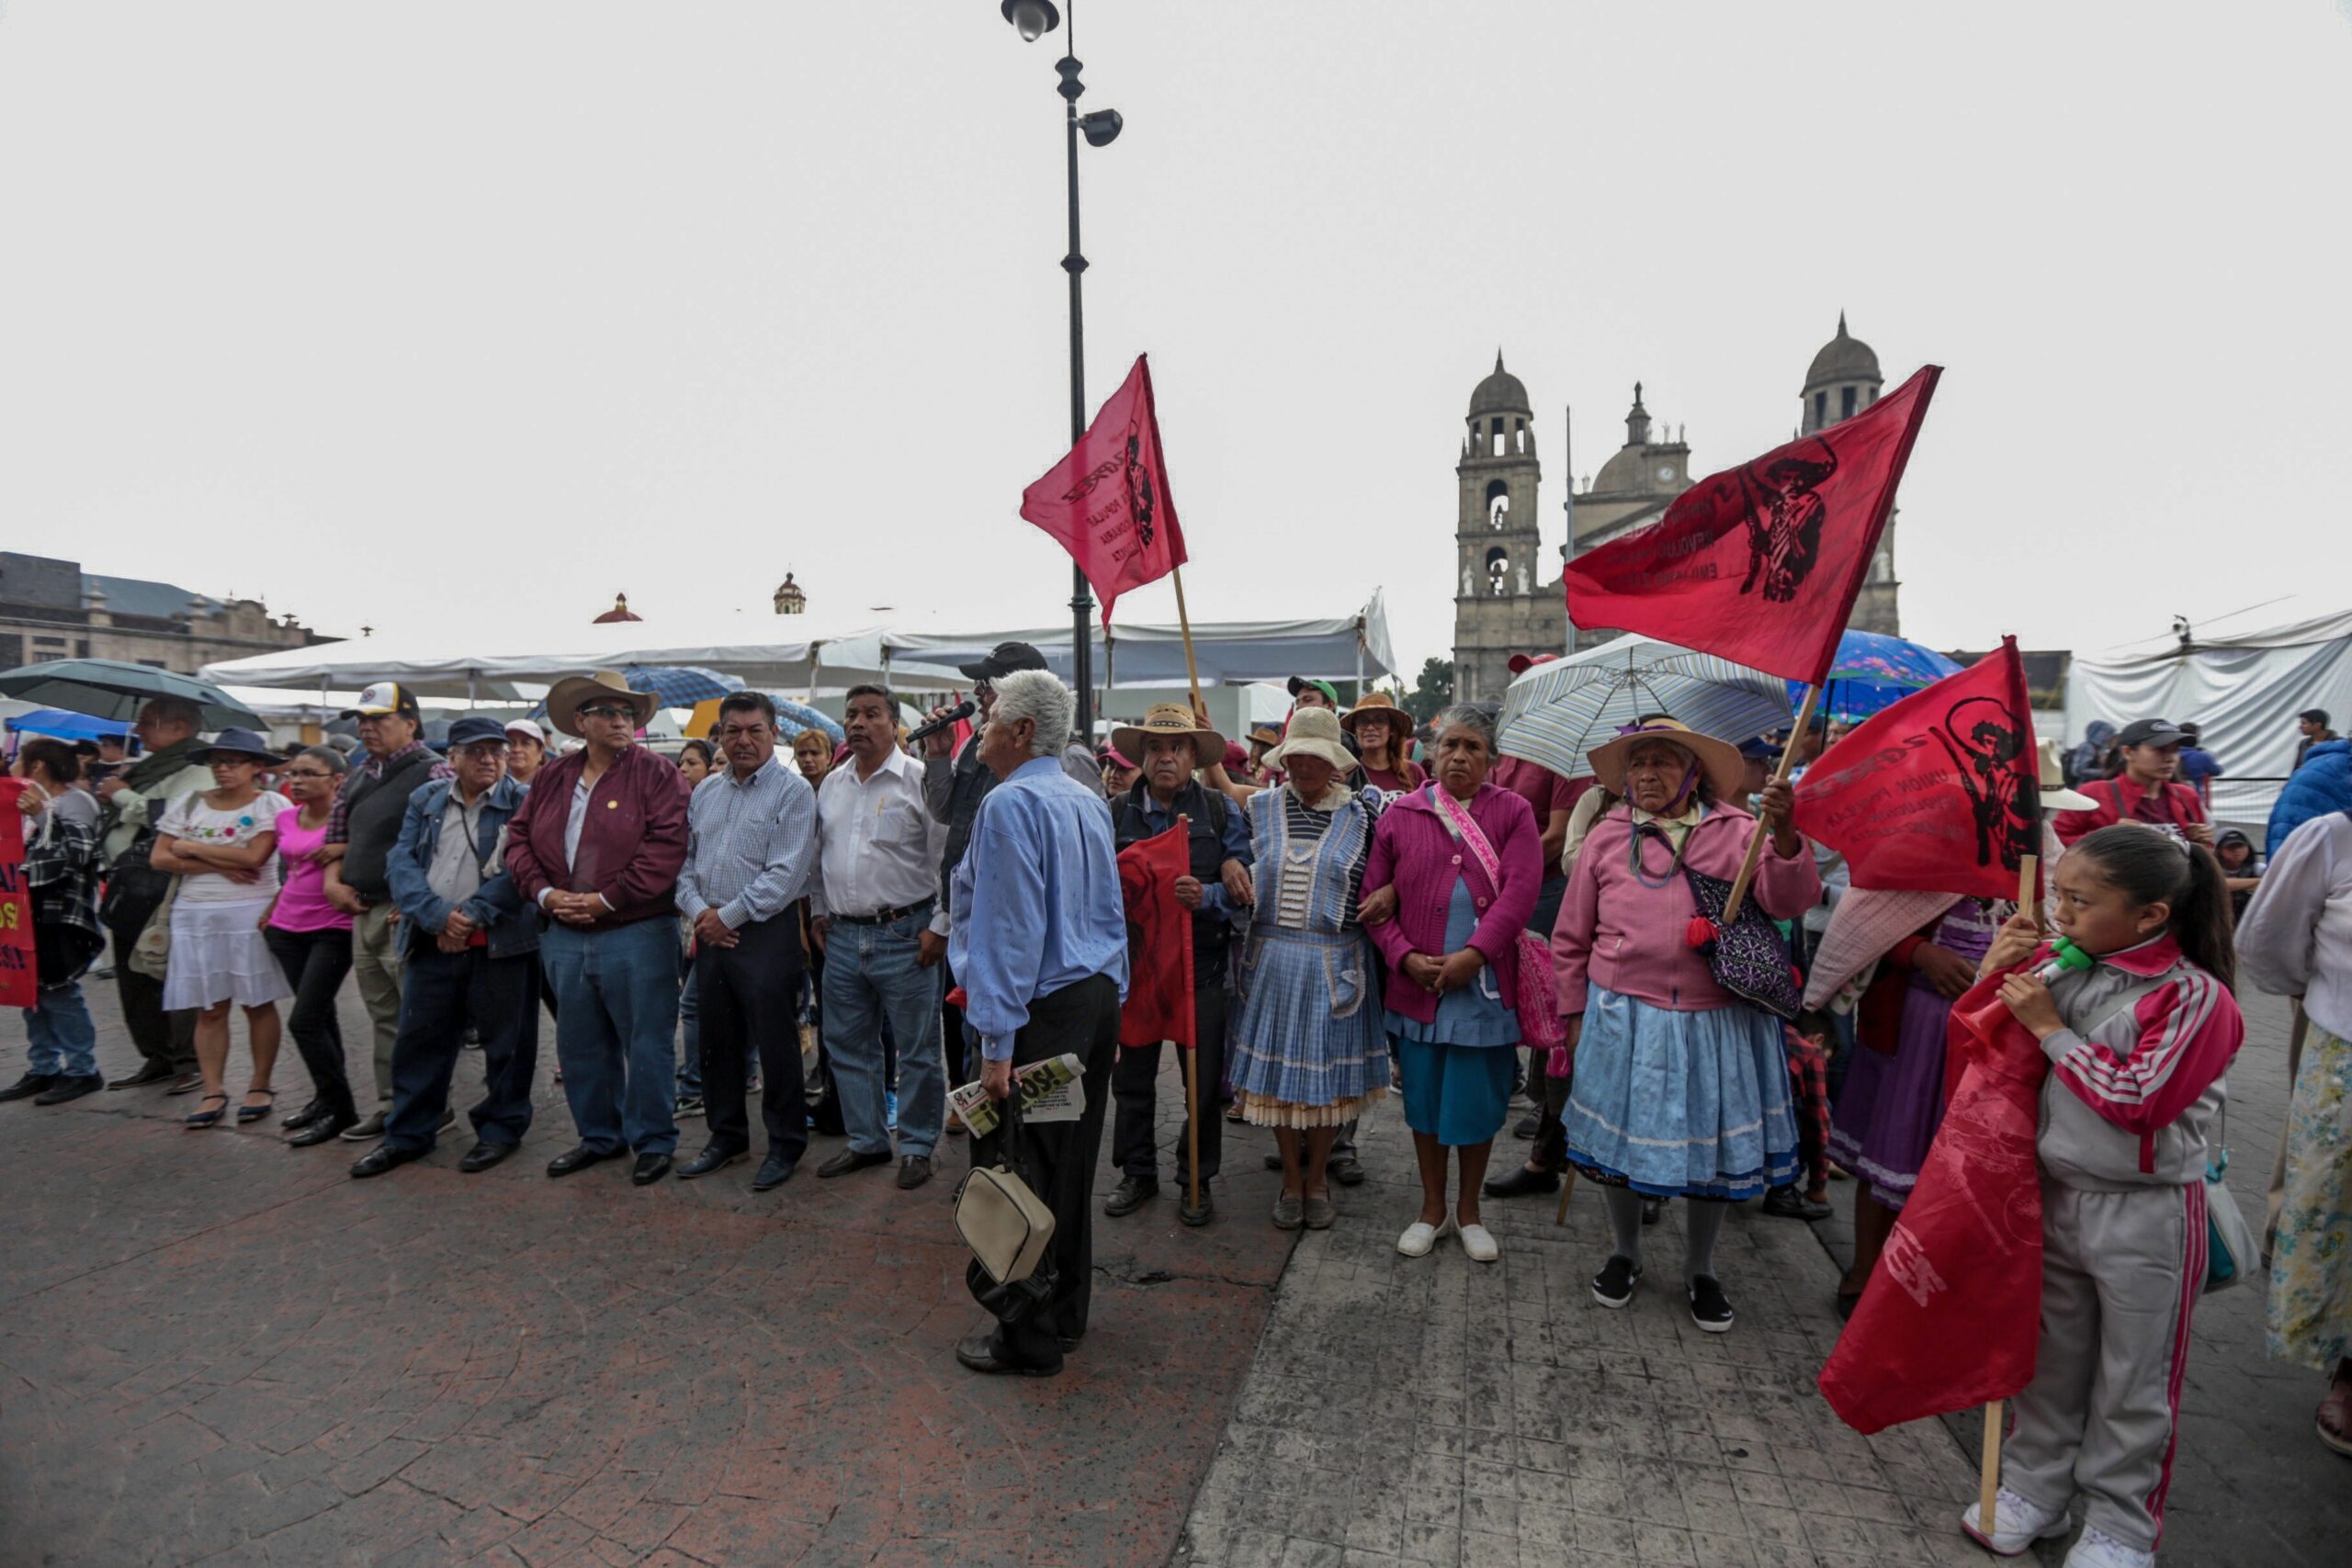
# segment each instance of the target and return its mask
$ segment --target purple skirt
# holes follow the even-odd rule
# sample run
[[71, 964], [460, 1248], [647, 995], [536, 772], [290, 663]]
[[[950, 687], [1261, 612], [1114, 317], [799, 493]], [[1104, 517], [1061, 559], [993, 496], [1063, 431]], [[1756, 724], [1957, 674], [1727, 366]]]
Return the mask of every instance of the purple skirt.
[[1951, 1003], [1916, 977], [1905, 998], [1895, 1052], [1891, 1055], [1859, 1043], [1849, 1057], [1846, 1076], [1833, 1111], [1828, 1148], [1832, 1160], [1867, 1183], [1872, 1196], [1884, 1206], [1899, 1210], [1907, 1200], [1943, 1116], [1945, 1029]]

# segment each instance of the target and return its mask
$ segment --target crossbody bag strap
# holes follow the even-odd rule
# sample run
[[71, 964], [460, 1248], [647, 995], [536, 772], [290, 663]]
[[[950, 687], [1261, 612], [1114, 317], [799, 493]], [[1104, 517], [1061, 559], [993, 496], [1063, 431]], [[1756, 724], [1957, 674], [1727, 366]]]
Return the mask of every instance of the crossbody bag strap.
[[1453, 800], [1434, 783], [1424, 786], [1429, 792], [1441, 821], [1454, 839], [1467, 847], [1488, 884], [1490, 896], [1499, 896], [1501, 885], [1499, 857], [1468, 811]]

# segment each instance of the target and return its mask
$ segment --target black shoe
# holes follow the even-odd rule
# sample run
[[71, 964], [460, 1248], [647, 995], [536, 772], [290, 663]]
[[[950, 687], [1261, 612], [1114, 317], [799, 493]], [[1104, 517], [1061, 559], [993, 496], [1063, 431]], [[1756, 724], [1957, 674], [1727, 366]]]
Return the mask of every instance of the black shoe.
[[1058, 1361], [1049, 1366], [1031, 1366], [999, 1360], [996, 1351], [996, 1336], [993, 1330], [978, 1330], [958, 1342], [956, 1348], [956, 1359], [966, 1368], [985, 1375], [1015, 1375], [1032, 1377], [1047, 1377], [1057, 1375], [1063, 1368]]
[[1264, 1168], [1270, 1171], [1279, 1171], [1283, 1169], [1283, 1161], [1279, 1153], [1266, 1155], [1263, 1161]]
[[167, 1064], [148, 1063], [131, 1075], [112, 1080], [107, 1086], [111, 1091], [169, 1083], [177, 1076]]
[[380, 1176], [402, 1165], [422, 1157], [427, 1151], [379, 1143], [376, 1147], [364, 1156], [350, 1168], [350, 1175], [356, 1179]]
[[453, 1108], [446, 1107], [436, 1125], [436, 1133], [449, 1129], [457, 1121], [457, 1114]]
[[493, 1167], [515, 1152], [516, 1145], [478, 1141], [459, 1161], [459, 1170], [469, 1174], [480, 1173]]
[[294, 1114], [282, 1120], [281, 1128], [288, 1132], [300, 1132], [312, 1124], [324, 1114], [324, 1108], [321, 1101], [314, 1099]]
[[165, 1093], [175, 1096], [199, 1090], [205, 1086], [201, 1073], [192, 1070], [178, 1074], [171, 1079]]
[[104, 1079], [96, 1074], [69, 1075], [57, 1077], [47, 1089], [35, 1097], [34, 1103], [38, 1106], [52, 1106], [64, 1103], [101, 1090], [104, 1086]]
[[632, 1170], [631, 1179], [633, 1184], [639, 1187], [650, 1186], [669, 1174], [673, 1167], [673, 1156], [666, 1153], [639, 1155]]
[[1208, 1224], [1215, 1216], [1215, 1204], [1211, 1181], [1204, 1179], [1200, 1186], [1200, 1201], [1197, 1209], [1191, 1203], [1189, 1184], [1179, 1184], [1180, 1198], [1179, 1217], [1181, 1222], [1190, 1227], [1198, 1228]]
[[896, 1180], [897, 1187], [902, 1190], [912, 1190], [927, 1183], [933, 1175], [933, 1163], [929, 1156], [909, 1156], [901, 1159]]
[[1611, 1255], [1591, 1283], [1592, 1295], [1601, 1305], [1613, 1309], [1623, 1308], [1630, 1302], [1634, 1285], [1641, 1277], [1642, 1268], [1638, 1262], [1619, 1255]]
[[1732, 1306], [1717, 1280], [1713, 1276], [1700, 1275], [1689, 1281], [1688, 1289], [1691, 1315], [1698, 1327], [1708, 1333], [1724, 1333], [1732, 1327], [1734, 1316]]
[[0, 1090], [0, 1102], [33, 1099], [48, 1091], [58, 1080], [56, 1075], [40, 1074], [27, 1072], [14, 1083]]
[[1806, 1200], [1794, 1185], [1770, 1189], [1759, 1205], [1763, 1213], [1770, 1216], [1815, 1222], [1829, 1219], [1833, 1212], [1828, 1204]]
[[690, 1162], [678, 1168], [677, 1173], [681, 1179], [694, 1179], [711, 1173], [747, 1157], [748, 1150], [735, 1149], [714, 1144], [707, 1146]]
[[322, 1112], [296, 1134], [284, 1140], [288, 1146], [300, 1148], [311, 1146], [336, 1139], [355, 1123], [356, 1118], [346, 1118]]
[[1641, 1223], [1644, 1226], [1654, 1226], [1660, 1222], [1665, 1199], [1645, 1195], [1642, 1200]]
[[752, 1183], [752, 1191], [765, 1192], [782, 1185], [793, 1176], [797, 1162], [771, 1152], [763, 1162]]
[[619, 1156], [623, 1150], [598, 1150], [583, 1144], [554, 1157], [547, 1166], [547, 1174], [551, 1178], [562, 1178]]
[[1326, 1173], [1329, 1179], [1345, 1186], [1352, 1187], [1362, 1184], [1365, 1179], [1365, 1174], [1360, 1162], [1353, 1153], [1333, 1154], [1327, 1161]]
[[1159, 1186], [1156, 1177], [1125, 1176], [1104, 1202], [1103, 1213], [1108, 1217], [1123, 1217], [1134, 1212], [1144, 1203], [1158, 1195]]
[[1542, 1122], [1540, 1112], [1532, 1111], [1519, 1120], [1512, 1129], [1514, 1138], [1524, 1141], [1532, 1140], [1541, 1129]]
[[890, 1151], [861, 1152], [851, 1149], [844, 1149], [824, 1162], [817, 1170], [819, 1179], [830, 1179], [876, 1166], [889, 1163], [893, 1157]]
[[379, 1110], [345, 1129], [339, 1136], [347, 1141], [362, 1142], [381, 1138], [384, 1134], [387, 1113]]
[[1560, 1187], [1560, 1177], [1553, 1172], [1532, 1170], [1523, 1165], [1509, 1173], [1488, 1179], [1483, 1185], [1482, 1190], [1487, 1196], [1503, 1198], [1555, 1193]]

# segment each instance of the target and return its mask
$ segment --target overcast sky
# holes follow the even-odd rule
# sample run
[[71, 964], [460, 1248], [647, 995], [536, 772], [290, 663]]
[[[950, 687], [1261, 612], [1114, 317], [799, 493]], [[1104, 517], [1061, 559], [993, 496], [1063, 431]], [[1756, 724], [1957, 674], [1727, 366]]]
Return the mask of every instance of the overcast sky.
[[[1090, 402], [1149, 351], [1200, 619], [1346, 613], [1385, 585], [1402, 663], [1451, 649], [1457, 457], [1467, 397], [1500, 346], [1537, 403], [1546, 546], [1559, 542], [1561, 408], [1575, 405], [1579, 475], [1616, 449], [1633, 381], [1711, 472], [1788, 438], [1806, 364], [1845, 310], [1894, 384], [1930, 359], [1949, 367], [1900, 500], [1904, 629], [1935, 646], [2095, 648], [2344, 577], [2352, 480], [2351, 27], [2346, 0], [1910, 6], [1078, 0], [1087, 107], [1123, 111], [1122, 140], [1084, 154]], [[1068, 423], [1057, 35], [1024, 47], [989, 0], [340, 5], [6, 0], [0, 43], [0, 541], [105, 570], [258, 596], [336, 634], [373, 626], [463, 637], [501, 618], [589, 617], [622, 589], [645, 614], [759, 612], [788, 567], [833, 624], [935, 612], [961, 626], [1047, 625], [1067, 617], [1067, 558], [1015, 515], [1020, 490], [1061, 455]], [[1173, 619], [1159, 584], [1121, 602], [1125, 616]]]

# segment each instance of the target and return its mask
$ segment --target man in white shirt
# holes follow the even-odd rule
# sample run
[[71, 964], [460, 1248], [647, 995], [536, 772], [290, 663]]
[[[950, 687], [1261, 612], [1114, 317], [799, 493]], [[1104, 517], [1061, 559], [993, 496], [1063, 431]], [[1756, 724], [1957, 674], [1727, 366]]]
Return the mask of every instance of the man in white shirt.
[[924, 807], [922, 765], [899, 750], [895, 698], [880, 685], [858, 685], [847, 693], [843, 727], [851, 759], [827, 773], [819, 789], [820, 879], [812, 894], [813, 925], [823, 951], [822, 1016], [825, 1045], [842, 1102], [849, 1145], [819, 1168], [818, 1176], [828, 1179], [891, 1160], [893, 1152], [886, 1102], [888, 1089], [882, 1023], [887, 1017], [898, 1055], [899, 1188], [911, 1190], [927, 1182], [944, 1117], [946, 1082], [940, 1032], [941, 976], [950, 919], [939, 898], [939, 871], [946, 829]]

